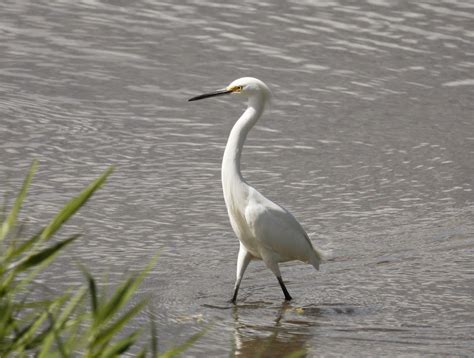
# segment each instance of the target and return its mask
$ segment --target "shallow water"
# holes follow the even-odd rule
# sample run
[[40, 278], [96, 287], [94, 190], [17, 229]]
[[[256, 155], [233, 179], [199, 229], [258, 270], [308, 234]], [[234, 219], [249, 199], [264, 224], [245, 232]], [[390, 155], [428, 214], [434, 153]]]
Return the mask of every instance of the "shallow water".
[[[70, 232], [83, 232], [83, 239], [72, 246], [50, 277], [59, 285], [72, 284], [83, 280], [73, 260], [85, 262], [98, 276], [110, 271], [110, 281], [120, 280], [124, 272], [142, 267], [156, 251], [161, 250], [160, 262], [140, 292], [153, 295], [150, 309], [157, 318], [162, 349], [173, 345], [210, 324], [208, 332], [188, 351], [187, 356], [279, 356], [302, 349], [310, 356], [470, 356], [474, 350], [473, 264], [474, 234], [473, 156], [474, 152], [474, 3], [460, 0], [404, 2], [379, 0], [355, 1], [245, 1], [231, 4], [214, 1], [29, 1], [4, 1], [0, 7], [0, 193], [15, 192], [34, 157], [41, 161], [24, 215], [32, 228], [46, 220], [70, 197], [112, 163], [118, 168], [105, 186], [68, 226]], [[250, 75], [262, 79], [274, 90], [273, 106], [249, 136], [243, 158], [244, 177], [264, 194], [291, 210], [310, 234], [313, 243], [332, 254], [319, 273], [303, 263], [282, 264], [283, 277], [294, 300], [286, 305], [276, 279], [260, 262], [252, 263], [246, 273], [236, 308], [226, 304], [232, 292], [238, 243], [228, 223], [220, 186], [220, 162], [228, 132], [245, 105], [229, 98], [190, 103], [186, 99], [201, 92], [223, 87], [235, 78]]]

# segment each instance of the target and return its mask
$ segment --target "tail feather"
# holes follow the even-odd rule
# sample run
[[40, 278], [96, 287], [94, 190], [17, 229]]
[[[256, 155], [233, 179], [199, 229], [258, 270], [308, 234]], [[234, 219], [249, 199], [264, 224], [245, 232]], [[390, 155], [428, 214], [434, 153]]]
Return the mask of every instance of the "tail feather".
[[317, 270], [319, 270], [319, 266], [321, 261], [322, 261], [321, 257], [316, 249], [314, 249], [314, 251], [315, 255], [312, 255], [309, 263]]
[[326, 252], [320, 249], [313, 246], [313, 248], [315, 255], [312, 256], [310, 260], [310, 264], [318, 270], [321, 262], [327, 261], [329, 254]]

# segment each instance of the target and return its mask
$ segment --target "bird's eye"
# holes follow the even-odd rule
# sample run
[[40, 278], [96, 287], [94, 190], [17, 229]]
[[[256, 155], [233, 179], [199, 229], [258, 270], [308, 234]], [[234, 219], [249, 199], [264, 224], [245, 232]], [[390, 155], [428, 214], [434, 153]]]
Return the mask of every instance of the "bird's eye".
[[236, 92], [241, 92], [243, 90], [243, 86], [236, 86], [234, 90]]

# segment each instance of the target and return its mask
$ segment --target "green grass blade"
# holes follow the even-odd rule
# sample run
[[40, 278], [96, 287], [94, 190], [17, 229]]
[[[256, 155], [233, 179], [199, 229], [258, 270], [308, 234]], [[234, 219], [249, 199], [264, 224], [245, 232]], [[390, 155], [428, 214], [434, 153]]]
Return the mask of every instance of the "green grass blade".
[[157, 328], [156, 321], [152, 313], [149, 314], [150, 326], [150, 336], [151, 356], [154, 357], [158, 357], [159, 348], [158, 341], [158, 332]]
[[96, 326], [100, 326], [104, 322], [111, 319], [116, 312], [118, 311], [126, 304], [133, 294], [135, 285], [132, 285], [136, 279], [132, 277], [128, 279], [125, 283], [118, 287], [115, 292], [110, 299], [102, 304], [94, 322]]
[[[55, 328], [54, 330], [55, 322], [53, 317], [50, 313], [49, 315], [50, 331], [42, 337], [41, 342], [41, 348], [40, 352], [35, 356], [38, 358], [46, 358], [51, 356], [50, 350], [53, 343], [55, 339]], [[61, 353], [63, 350], [62, 342], [60, 342], [61, 345], [62, 346], [58, 347]]]
[[89, 324], [90, 320], [90, 313], [87, 309], [85, 305], [81, 305], [77, 310], [73, 318], [67, 321], [64, 329], [60, 331], [63, 342], [65, 347], [69, 353], [69, 357], [74, 356], [71, 352], [83, 351], [87, 348], [88, 335], [87, 333], [90, 328]]
[[89, 293], [91, 301], [91, 307], [93, 318], [96, 319], [97, 317], [98, 312], [99, 308], [99, 302], [97, 288], [96, 282], [93, 276], [89, 273], [85, 267], [81, 265], [80, 268], [83, 273], [86, 277], [88, 286]]
[[81, 288], [72, 298], [68, 295], [64, 302], [69, 301], [58, 315], [49, 314], [50, 322], [50, 329], [42, 340], [41, 350], [37, 358], [45, 358], [50, 357], [50, 349], [54, 341], [55, 342], [62, 356], [67, 356], [65, 347], [59, 335], [59, 332], [65, 332], [65, 326], [68, 322], [70, 324], [76, 323], [75, 318], [71, 316], [82, 301], [86, 292], [86, 288]]
[[41, 236], [42, 229], [40, 231], [27, 240], [22, 243], [16, 247], [12, 248], [11, 253], [10, 251], [6, 260], [10, 261], [21, 255], [23, 253], [29, 249], [34, 246]]
[[[139, 352], [137, 353], [136, 358], [146, 358], [147, 356], [147, 352], [146, 348], [144, 348]], [[155, 356], [151, 355], [153, 356], [151, 357], [157, 357]]]
[[[45, 345], [45, 339], [47, 340], [50, 332], [54, 331], [54, 325], [50, 324], [46, 326], [43, 323], [40, 327], [41, 331], [27, 343], [26, 347], [29, 349], [38, 349]], [[49, 322], [54, 322], [55, 318], [63, 305], [71, 298], [70, 294], [63, 294], [65, 295], [58, 296], [53, 300], [50, 306], [46, 308], [44, 312], [46, 313], [49, 320]]]
[[[15, 283], [14, 290], [18, 291], [31, 284], [38, 274], [44, 270], [54, 259], [63, 247], [79, 237], [79, 235], [76, 235], [64, 241], [69, 241], [66, 243], [60, 242], [54, 246], [50, 247], [44, 250], [54, 250], [54, 247], [57, 245], [61, 246], [59, 250], [55, 252], [53, 252], [51, 256], [40, 263], [34, 266], [30, 266], [26, 271], [27, 275], [23, 277], [19, 281]], [[5, 286], [7, 290], [12, 281], [16, 280], [20, 271], [16, 270], [20, 265], [25, 264], [27, 260], [33, 260], [29, 262], [33, 264], [35, 260], [39, 260], [43, 257], [32, 258], [31, 256], [42, 253], [40, 251], [25, 257], [25, 258], [15, 264], [10, 266], [10, 271], [8, 275], [5, 280], [6, 284], [4, 285], [0, 280], [0, 295]]]
[[13, 265], [12, 270], [13, 268], [16, 273], [24, 271], [39, 265], [47, 265], [61, 249], [75, 240], [80, 236], [76, 235], [69, 238], [59, 242], [49, 247], [29, 256]]
[[6, 219], [7, 213], [6, 215], [7, 210], [8, 194], [9, 193], [5, 192], [4, 195], [2, 204], [0, 208], [0, 222], [4, 223], [2, 222]]
[[8, 338], [15, 325], [14, 318], [14, 304], [10, 298], [0, 300], [0, 337], [2, 337], [0, 340], [0, 353], [4, 350], [1, 348], [5, 345], [8, 340]]
[[61, 312], [56, 321], [56, 325], [57, 329], [61, 329], [67, 322], [73, 318], [72, 315], [83, 300], [85, 296], [87, 289], [83, 287], [79, 289], [77, 293], [70, 298], [68, 303]]
[[25, 347], [33, 340], [34, 335], [44, 322], [48, 316], [48, 312], [44, 312], [35, 318], [31, 324], [30, 324], [21, 331], [16, 336], [12, 343], [11, 347], [13, 351], [20, 348]]
[[134, 344], [142, 331], [138, 330], [131, 334], [115, 343], [110, 345], [108, 348], [101, 352], [100, 357], [109, 358], [117, 357], [129, 350], [130, 347]]
[[154, 256], [147, 265], [138, 275], [130, 277], [128, 280], [117, 289], [111, 298], [107, 303], [103, 304], [97, 317], [97, 323], [100, 324], [100, 322], [109, 319], [127, 303], [138, 288], [138, 287], [145, 277], [153, 267], [156, 263], [158, 255]]
[[204, 329], [190, 337], [190, 338], [183, 343], [177, 346], [172, 348], [159, 356], [161, 358], [169, 358], [177, 356], [181, 354], [191, 347], [194, 343], [206, 333], [207, 329]]
[[36, 170], [38, 163], [36, 159], [32, 164], [28, 173], [24, 181], [20, 192], [17, 197], [14, 205], [8, 216], [2, 224], [0, 228], [0, 242], [4, 240], [6, 236], [10, 231], [16, 224], [18, 215], [26, 195], [34, 174]]
[[13, 271], [7, 274], [3, 274], [0, 281], [0, 299], [2, 299], [9, 293], [15, 289], [12, 286], [16, 275]]
[[125, 325], [128, 322], [141, 311], [146, 304], [146, 301], [142, 301], [130, 309], [112, 324], [98, 333], [93, 343], [93, 348], [98, 348], [96, 347], [107, 345], [113, 337], [119, 333]]
[[68, 353], [64, 344], [57, 330], [54, 331], [54, 336], [56, 344], [56, 345], [58, 348], [61, 358], [68, 358], [72, 355], [68, 354]]
[[40, 241], [48, 240], [61, 226], [83, 206], [93, 194], [94, 192], [102, 186], [109, 175], [110, 175], [114, 168], [110, 166], [100, 177], [95, 180], [90, 184], [77, 196], [69, 201], [60, 211], [50, 222], [45, 229], [41, 233]]

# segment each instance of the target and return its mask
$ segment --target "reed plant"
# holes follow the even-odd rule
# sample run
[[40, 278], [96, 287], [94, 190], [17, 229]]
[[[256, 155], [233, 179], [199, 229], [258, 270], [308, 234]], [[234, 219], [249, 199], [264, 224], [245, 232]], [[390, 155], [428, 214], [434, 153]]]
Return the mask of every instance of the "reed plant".
[[136, 357], [172, 357], [180, 354], [192, 345], [203, 333], [202, 331], [187, 339], [184, 343], [165, 352], [159, 354], [156, 324], [152, 319], [146, 329], [130, 328], [130, 322], [147, 304], [147, 299], [140, 299], [135, 303], [131, 302], [140, 284], [156, 263], [156, 257], [139, 273], [132, 274], [114, 288], [106, 292], [98, 287], [97, 281], [84, 267], [84, 284], [46, 298], [31, 294], [37, 284], [35, 280], [53, 261], [61, 251], [79, 238], [79, 234], [61, 239], [53, 238], [55, 234], [88, 200], [104, 183], [113, 170], [112, 166], [90, 184], [78, 195], [72, 199], [42, 228], [30, 237], [24, 239], [19, 222], [19, 214], [38, 163], [34, 161], [10, 210], [1, 217], [0, 236], [0, 357], [85, 357], [96, 358], [120, 356], [133, 350]]

